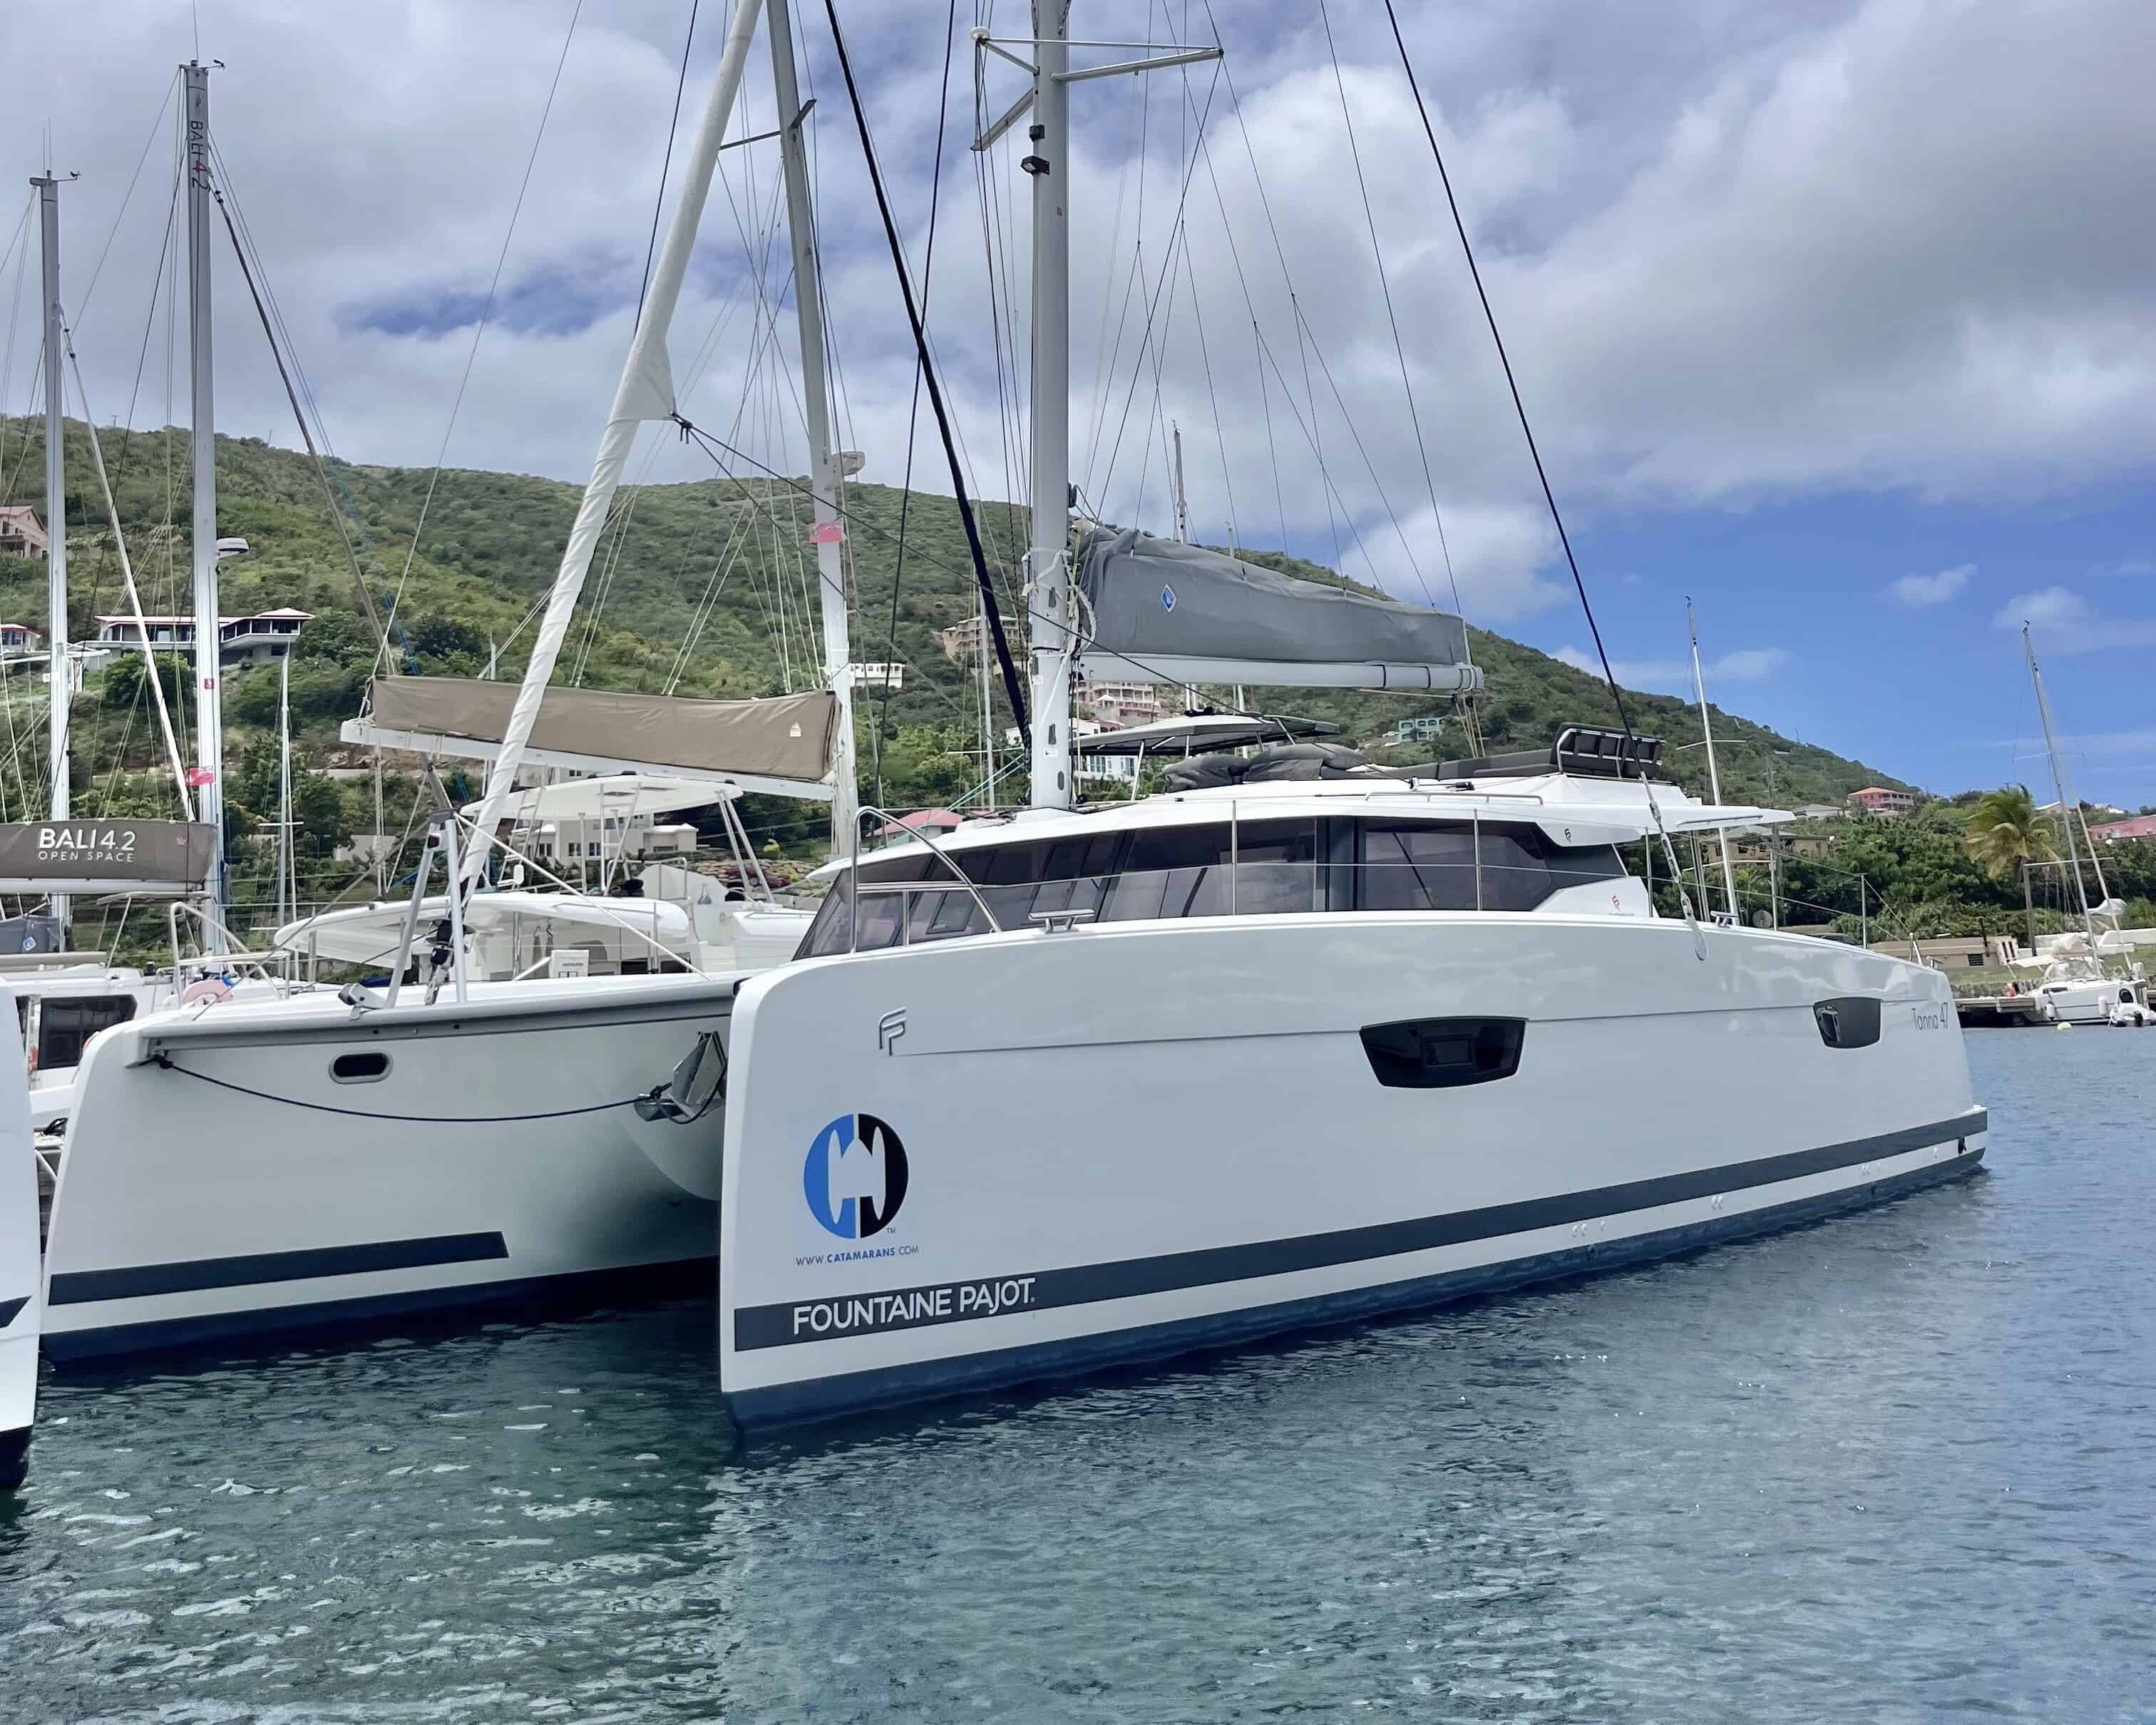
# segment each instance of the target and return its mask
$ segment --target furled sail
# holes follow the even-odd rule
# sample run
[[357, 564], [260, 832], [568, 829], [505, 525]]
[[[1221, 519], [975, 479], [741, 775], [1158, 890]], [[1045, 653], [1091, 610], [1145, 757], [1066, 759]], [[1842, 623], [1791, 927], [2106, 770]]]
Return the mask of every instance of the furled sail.
[[[761, 700], [706, 700], [557, 686], [547, 688], [529, 732], [528, 747], [552, 757], [578, 757], [593, 766], [631, 767], [699, 776], [749, 776], [814, 784], [829, 771], [834, 725], [835, 698], [826, 690]], [[346, 728], [352, 739], [455, 756], [459, 741], [474, 745], [470, 753], [491, 758], [507, 732], [520, 690], [506, 683], [434, 676], [377, 678], [369, 717]]]
[[1233, 682], [1280, 685], [1470, 690], [1480, 687], [1480, 675], [1469, 661], [1465, 624], [1455, 614], [1279, 574], [1224, 554], [1137, 531], [1096, 529], [1084, 536], [1077, 554], [1078, 581], [1091, 612], [1084, 656], [1087, 675], [1166, 682]]

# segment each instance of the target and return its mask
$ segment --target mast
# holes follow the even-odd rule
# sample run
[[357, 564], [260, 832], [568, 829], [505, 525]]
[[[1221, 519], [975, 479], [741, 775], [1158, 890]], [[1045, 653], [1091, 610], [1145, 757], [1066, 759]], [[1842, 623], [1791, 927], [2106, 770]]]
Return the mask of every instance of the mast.
[[[1691, 653], [1700, 715], [1710, 774], [1710, 789], [1716, 805], [1720, 806], [1722, 799], [1693, 610], [1691, 598], [1687, 596], [1687, 621], [1691, 640]], [[1726, 828], [1717, 828], [1717, 842], [1725, 892], [1726, 908], [1733, 922], [1738, 919], [1738, 904]]]
[[[71, 695], [68, 634], [63, 400], [64, 338], [59, 293], [58, 178], [49, 172], [33, 180], [40, 203], [44, 326], [46, 515], [48, 532], [49, 732], [50, 817], [56, 822], [67, 819], [70, 809], [69, 729]], [[65, 894], [54, 894], [49, 901], [65, 947], [70, 901]]]
[[227, 893], [223, 786], [211, 275], [211, 179], [209, 154], [208, 65], [192, 61], [182, 67], [187, 177], [187, 219], [192, 479], [192, 536], [198, 818], [214, 829], [205, 893], [205, 949], [224, 951], [223, 924]]
[[2069, 865], [2092, 957], [2096, 952], [2096, 932], [2082, 874], [2074, 827], [2077, 804], [2070, 799], [2068, 775], [2056, 738], [2048, 697], [2034, 651], [2030, 627], [2024, 622], [2025, 649], [2046, 743], [2047, 752], [2060, 809], [2061, 822], [2069, 851]]
[[1031, 547], [1028, 562], [1029, 633], [1031, 643], [1031, 803], [1036, 806], [1068, 809], [1076, 801], [1071, 737], [1073, 629], [1069, 553], [1069, 86], [1066, 81], [1070, 0], [1032, 0], [1034, 74], [1028, 151], [1020, 163], [1033, 183], [1032, 280]]
[[601, 530], [642, 423], [673, 417], [676, 404], [665, 342], [761, 8], [761, 0], [738, 0], [696, 139], [685, 163], [680, 193], [651, 275], [614, 399], [505, 734], [492, 763], [461, 877], [468, 889], [484, 877], [489, 851], [573, 614]]
[[844, 458], [833, 449], [818, 252], [811, 210], [803, 128], [806, 113], [799, 100], [788, 0], [766, 0], [782, 157], [794, 267], [796, 305], [814, 520], [811, 537], [816, 551], [824, 652], [824, 679], [835, 703], [832, 761], [832, 855], [850, 854], [855, 843], [858, 811], [849, 610], [841, 557], [845, 530], [838, 506]]
[[989, 813], [996, 810], [995, 781], [997, 774], [991, 691], [988, 667], [992, 644], [984, 600], [978, 614], [979, 620], [978, 651], [977, 658], [985, 808]]
[[[280, 660], [279, 724], [280, 819], [279, 825], [277, 927], [281, 927], [296, 918], [296, 879], [291, 785], [291, 756], [289, 708], [289, 674], [291, 651], [289, 646]], [[291, 901], [288, 909], [286, 896], [288, 878], [292, 884]]]

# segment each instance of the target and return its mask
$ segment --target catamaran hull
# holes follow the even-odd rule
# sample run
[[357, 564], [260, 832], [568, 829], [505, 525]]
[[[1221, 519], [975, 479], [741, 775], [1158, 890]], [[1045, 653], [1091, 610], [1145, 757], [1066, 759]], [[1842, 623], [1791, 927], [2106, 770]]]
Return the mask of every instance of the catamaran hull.
[[[556, 983], [504, 988], [472, 1004], [354, 1015], [329, 998], [154, 1017], [107, 1032], [86, 1057], [54, 1201], [46, 1257], [46, 1351], [63, 1360], [511, 1301], [608, 1283], [654, 1292], [710, 1267], [716, 1207], [690, 1188], [715, 1185], [720, 1114], [689, 1125], [640, 1120], [631, 1107], [600, 1106], [650, 1091], [706, 1031], [723, 1034], [732, 984], [685, 978], [610, 989]], [[337, 1082], [338, 1063], [387, 1058], [379, 1077]]]
[[0, 1172], [0, 1491], [19, 1486], [25, 1476], [36, 1401], [40, 1324], [38, 1189], [31, 1137], [25, 1061], [11, 993], [0, 984], [0, 1169], [13, 1168], [13, 1173]]
[[[750, 1429], [1142, 1360], [1636, 1261], [1810, 1219], [1969, 1174], [1984, 1155], [1986, 1115], [1972, 1100], [1959, 1030], [1943, 979], [1917, 967], [1802, 937], [1712, 930], [1703, 963], [1682, 923], [1466, 916], [1233, 918], [994, 937], [803, 964], [746, 983], [736, 1008], [720, 1265], [721, 1389], [736, 1423]], [[1383, 1083], [1363, 1029], [1432, 1019], [1513, 1019], [1524, 1026], [1512, 1074], [1439, 1089]], [[1830, 1046], [1815, 1006], [1857, 998], [1881, 1003], [1876, 1043]], [[1844, 1006], [1835, 1028], [1847, 1045], [1864, 1012]]]

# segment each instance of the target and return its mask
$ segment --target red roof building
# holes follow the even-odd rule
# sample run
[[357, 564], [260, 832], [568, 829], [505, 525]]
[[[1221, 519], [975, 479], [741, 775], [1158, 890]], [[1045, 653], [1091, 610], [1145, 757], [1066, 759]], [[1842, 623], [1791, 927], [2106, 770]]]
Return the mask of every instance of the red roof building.
[[925, 833], [931, 838], [939, 838], [954, 830], [966, 820], [965, 815], [947, 809], [932, 809], [914, 812], [878, 828], [875, 837], [897, 839]]

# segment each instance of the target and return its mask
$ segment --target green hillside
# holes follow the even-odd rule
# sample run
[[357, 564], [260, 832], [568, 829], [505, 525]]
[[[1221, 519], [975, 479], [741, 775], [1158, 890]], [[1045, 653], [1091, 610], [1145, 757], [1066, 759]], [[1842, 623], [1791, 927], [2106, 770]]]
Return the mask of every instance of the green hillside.
[[[603, 543], [558, 675], [600, 686], [680, 693], [747, 696], [814, 685], [820, 653], [805, 535], [809, 511], [798, 484], [761, 477], [643, 487], [626, 495]], [[442, 473], [418, 548], [411, 553], [428, 472], [336, 463], [330, 472], [377, 607], [387, 613], [393, 596], [413, 662], [422, 672], [480, 675], [497, 641], [499, 676], [520, 675], [532, 631], [525, 620], [552, 578], [578, 496], [575, 485], [526, 476], [456, 470]], [[963, 761], [943, 761], [919, 783], [920, 765], [949, 746], [977, 748], [975, 674], [943, 655], [935, 633], [971, 615], [975, 603], [963, 531], [951, 499], [860, 485], [849, 492], [855, 658], [905, 664], [903, 691], [861, 698], [864, 777], [873, 778], [881, 719], [886, 803], [960, 794], [968, 781]], [[356, 713], [373, 651], [323, 486], [304, 455], [253, 439], [219, 439], [219, 530], [249, 539], [252, 552], [224, 565], [222, 593], [228, 614], [290, 604], [314, 613], [294, 660], [292, 702], [304, 756], [320, 766], [334, 751], [336, 724]], [[188, 434], [106, 432], [107, 455], [146, 610], [188, 610]], [[1479, 719], [1491, 748], [1544, 743], [1566, 722], [1610, 723], [1610, 697], [1597, 680], [1520, 644], [1476, 630], [1474, 651], [1488, 679]], [[1715, 724], [1725, 795], [1748, 801], [1832, 801], [1888, 775], [1717, 709]], [[124, 608], [119, 568], [80, 428], [69, 427], [70, 619], [76, 639], [90, 634], [95, 614]], [[140, 675], [121, 670], [117, 691], [89, 691], [73, 763], [79, 786], [115, 766], [156, 767], [155, 725], [137, 712]], [[1358, 743], [1382, 745], [1399, 718], [1442, 711], [1427, 700], [1275, 690], [1265, 697], [1283, 709], [1341, 721]], [[1631, 696], [1635, 724], [1669, 739], [1668, 767], [1681, 782], [1704, 780], [1697, 716], [1681, 700]], [[0, 434], [0, 501], [41, 501], [42, 425], [16, 419]], [[1013, 572], [1027, 526], [1024, 510], [989, 503], [977, 510], [1010, 616], [1019, 609]], [[275, 718], [275, 679], [250, 673], [233, 679], [226, 706], [235, 752]], [[36, 622], [44, 611], [43, 567], [0, 559], [0, 614]], [[1450, 721], [1440, 742], [1399, 756], [1465, 752], [1466, 738]], [[1253, 560], [1320, 580], [1339, 577], [1295, 560], [1256, 552]]]

